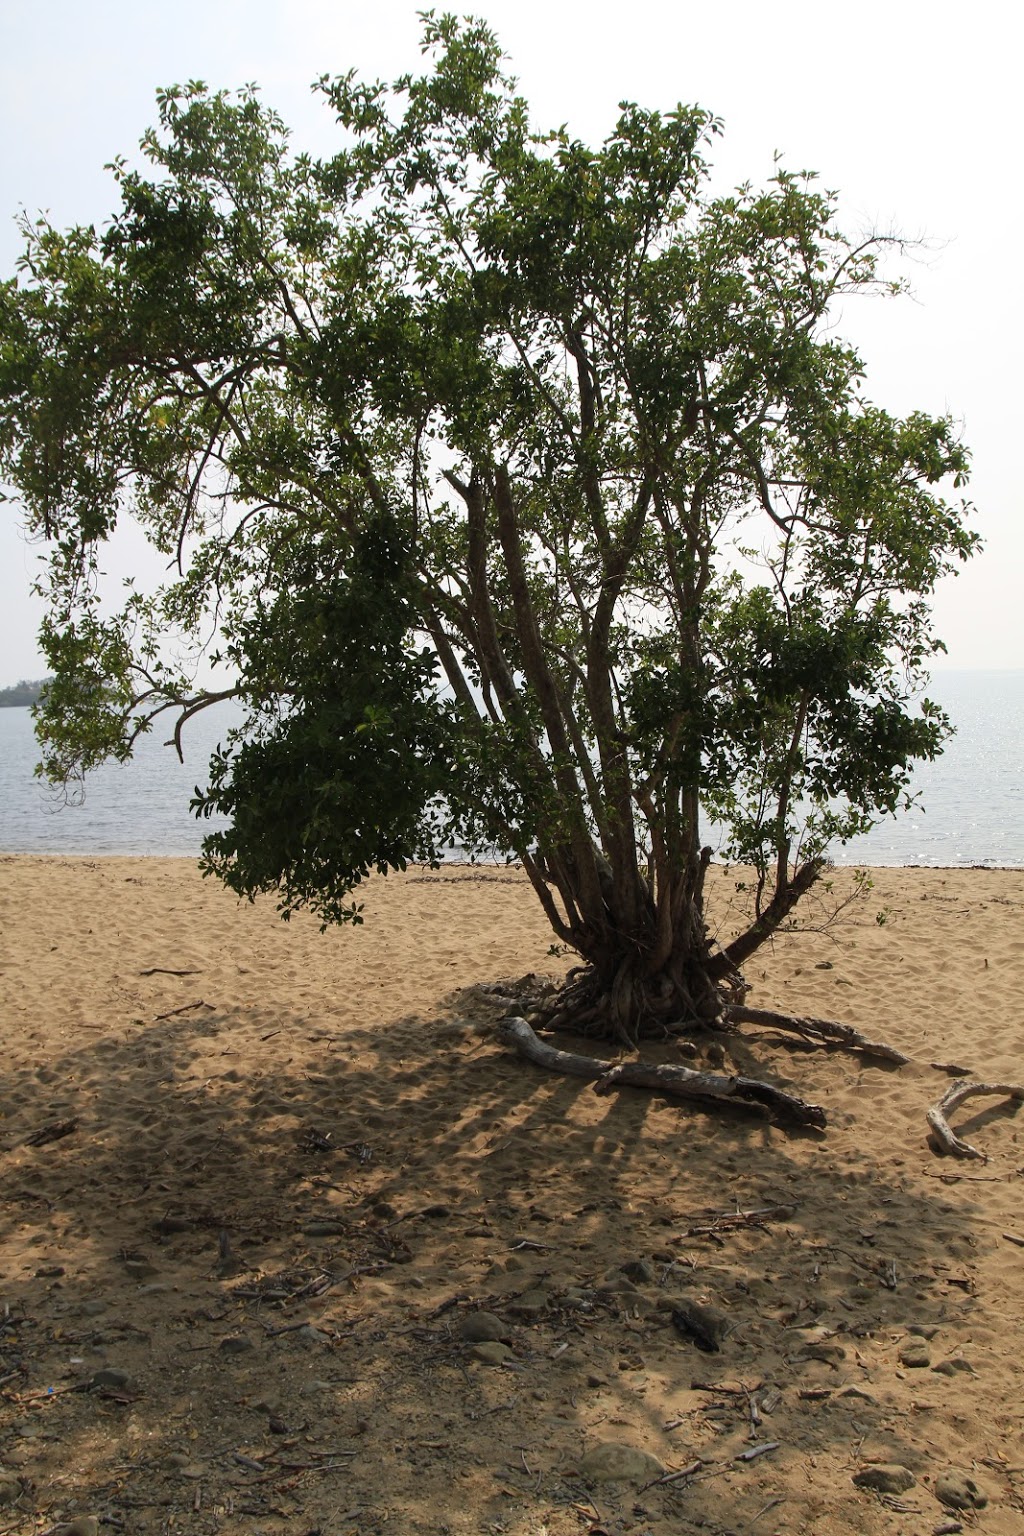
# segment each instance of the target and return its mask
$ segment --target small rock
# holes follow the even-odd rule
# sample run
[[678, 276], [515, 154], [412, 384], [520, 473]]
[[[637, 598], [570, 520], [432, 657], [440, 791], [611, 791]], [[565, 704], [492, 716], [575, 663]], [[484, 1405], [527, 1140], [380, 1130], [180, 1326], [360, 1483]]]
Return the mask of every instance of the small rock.
[[98, 1517], [94, 1516], [79, 1516], [69, 1522], [58, 1525], [53, 1532], [53, 1536], [98, 1536], [100, 1525]]
[[505, 1341], [510, 1335], [509, 1326], [498, 1316], [485, 1310], [468, 1313], [463, 1319], [460, 1326], [461, 1337], [468, 1342]]
[[472, 1357], [488, 1365], [499, 1366], [512, 1356], [512, 1351], [507, 1345], [498, 1341], [483, 1341], [473, 1345], [471, 1352]]
[[228, 1335], [220, 1340], [219, 1350], [225, 1354], [238, 1355], [254, 1350], [254, 1342], [248, 1335], [242, 1334]]
[[897, 1495], [906, 1491], [915, 1486], [916, 1480], [913, 1473], [907, 1468], [898, 1464], [880, 1464], [866, 1467], [855, 1473], [852, 1480], [855, 1486], [886, 1494]]
[[180, 1476], [192, 1481], [199, 1481], [208, 1475], [209, 1470], [208, 1465], [190, 1460], [180, 1467]]
[[293, 1332], [293, 1337], [295, 1341], [304, 1347], [309, 1348], [316, 1346], [325, 1345], [331, 1343], [331, 1335], [311, 1325], [307, 1324]]
[[99, 1298], [92, 1298], [84, 1301], [81, 1305], [80, 1310], [83, 1315], [92, 1317], [100, 1315], [107, 1310], [109, 1304], [105, 1299]]
[[641, 1259], [627, 1262], [621, 1266], [621, 1272], [630, 1280], [640, 1285], [645, 1284], [655, 1284], [656, 1276], [652, 1266], [645, 1260]]
[[857, 1401], [873, 1403], [877, 1400], [871, 1394], [851, 1384], [836, 1393], [837, 1400]]
[[0, 1507], [7, 1507], [17, 1502], [21, 1495], [22, 1487], [20, 1478], [13, 1474], [0, 1472]]
[[345, 1224], [339, 1220], [325, 1219], [309, 1220], [301, 1226], [304, 1235], [314, 1237], [342, 1236], [346, 1230]]
[[35, 1278], [46, 1279], [58, 1278], [65, 1275], [66, 1271], [64, 1265], [54, 1265], [37, 1269], [35, 1273]]
[[940, 1331], [940, 1325], [936, 1324], [910, 1324], [907, 1330], [910, 1335], [922, 1338], [929, 1341], [933, 1339]]
[[948, 1377], [952, 1377], [960, 1373], [974, 1373], [974, 1369], [968, 1361], [962, 1357], [956, 1356], [940, 1362], [931, 1368], [934, 1372]]
[[594, 1447], [583, 1456], [579, 1468], [581, 1476], [596, 1482], [624, 1481], [639, 1484], [648, 1482], [662, 1475], [664, 1467], [653, 1454], [625, 1445], [607, 1441]]
[[126, 1272], [133, 1278], [140, 1281], [150, 1279], [159, 1273], [158, 1268], [149, 1261], [143, 1259], [126, 1261], [124, 1267]]
[[98, 1389], [123, 1390], [129, 1388], [132, 1379], [129, 1373], [120, 1369], [106, 1367], [94, 1373], [89, 1384], [91, 1388]]
[[168, 1293], [172, 1291], [174, 1287], [168, 1283], [159, 1281], [141, 1285], [138, 1290], [138, 1296], [143, 1297], [153, 1295]]
[[711, 1042], [706, 1047], [704, 1053], [704, 1059], [709, 1066], [715, 1069], [723, 1067], [726, 1062], [726, 1053], [724, 1047], [718, 1042]]
[[931, 1358], [926, 1343], [919, 1339], [912, 1339], [907, 1342], [899, 1349], [898, 1356], [900, 1363], [908, 1369], [918, 1369], [927, 1368], [931, 1363]]
[[842, 1346], [832, 1342], [823, 1340], [809, 1342], [803, 1345], [799, 1352], [800, 1358], [808, 1360], [817, 1360], [836, 1368], [845, 1357], [846, 1352]]
[[167, 1467], [173, 1470], [180, 1470], [190, 1464], [191, 1458], [187, 1453], [180, 1451], [176, 1451], [169, 1454], [166, 1458], [166, 1463]]
[[538, 1288], [526, 1291], [510, 1304], [510, 1310], [515, 1314], [528, 1320], [536, 1319], [546, 1312], [549, 1304], [548, 1292]]
[[191, 1230], [193, 1223], [189, 1218], [168, 1214], [156, 1221], [153, 1226], [153, 1230], [159, 1235], [169, 1236], [181, 1234]]
[[724, 1313], [685, 1298], [680, 1298], [671, 1315], [673, 1324], [680, 1333], [693, 1339], [699, 1348], [707, 1352], [718, 1352], [728, 1332], [729, 1320]]
[[937, 1499], [948, 1507], [959, 1510], [980, 1509], [988, 1504], [988, 1496], [967, 1473], [956, 1469], [951, 1469], [936, 1478], [934, 1492]]
[[638, 1297], [641, 1293], [633, 1281], [621, 1274], [613, 1274], [611, 1278], [606, 1280], [597, 1287], [596, 1294], [601, 1297], [606, 1297], [619, 1295], [634, 1296]]

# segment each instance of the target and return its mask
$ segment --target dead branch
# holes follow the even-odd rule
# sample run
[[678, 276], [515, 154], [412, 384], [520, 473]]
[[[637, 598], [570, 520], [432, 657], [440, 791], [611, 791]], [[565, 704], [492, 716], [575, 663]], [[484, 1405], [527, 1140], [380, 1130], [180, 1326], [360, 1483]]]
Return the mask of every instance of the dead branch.
[[991, 1084], [969, 1080], [952, 1084], [943, 1096], [927, 1113], [927, 1119], [943, 1150], [956, 1156], [985, 1160], [985, 1154], [954, 1133], [948, 1123], [947, 1116], [963, 1102], [970, 1098], [980, 1096], [1003, 1096], [1019, 1102], [1024, 1101], [1024, 1086], [1008, 1084]]
[[502, 1042], [545, 1069], [594, 1081], [596, 1093], [604, 1093], [621, 1086], [646, 1087], [672, 1096], [719, 1103], [725, 1100], [745, 1108], [762, 1107], [795, 1123], [824, 1128], [827, 1116], [821, 1107], [793, 1096], [774, 1086], [755, 1079], [697, 1071], [674, 1065], [657, 1065], [634, 1061], [618, 1063], [560, 1050], [541, 1041], [527, 1022], [522, 1017], [512, 1016], [499, 1021], [498, 1034]]
[[828, 1020], [794, 1016], [740, 1004], [731, 1004], [726, 1007], [725, 1016], [730, 1022], [745, 1023], [795, 1033], [811, 1044], [842, 1047], [898, 1064], [907, 1064], [909, 1057], [887, 1044], [868, 1040], [851, 1026]]

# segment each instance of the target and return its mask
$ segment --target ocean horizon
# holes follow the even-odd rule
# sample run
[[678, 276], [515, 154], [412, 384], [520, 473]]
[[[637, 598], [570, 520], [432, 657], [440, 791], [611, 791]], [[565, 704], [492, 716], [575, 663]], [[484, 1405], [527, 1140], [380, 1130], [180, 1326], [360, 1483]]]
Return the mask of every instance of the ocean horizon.
[[[917, 767], [913, 783], [916, 806], [879, 823], [870, 833], [831, 850], [839, 866], [1024, 867], [1024, 669], [935, 673], [927, 692], [949, 715], [957, 731], [940, 758]], [[87, 776], [82, 804], [69, 804], [33, 775], [38, 752], [27, 707], [0, 708], [0, 853], [197, 857], [204, 835], [227, 823], [220, 819], [199, 822], [188, 809], [195, 786], [204, 781], [211, 751], [239, 715], [232, 705], [220, 705], [196, 717], [184, 738], [184, 765], [156, 732], [141, 739], [134, 759], [126, 765], [107, 764]]]

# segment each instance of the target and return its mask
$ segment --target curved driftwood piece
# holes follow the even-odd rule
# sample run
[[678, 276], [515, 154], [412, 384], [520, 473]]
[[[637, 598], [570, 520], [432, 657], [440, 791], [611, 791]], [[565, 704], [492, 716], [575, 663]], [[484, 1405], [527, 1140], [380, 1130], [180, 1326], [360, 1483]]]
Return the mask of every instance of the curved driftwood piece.
[[669, 1095], [709, 1102], [730, 1102], [742, 1107], [764, 1107], [780, 1117], [800, 1124], [824, 1128], [827, 1116], [822, 1108], [758, 1080], [709, 1072], [702, 1072], [675, 1065], [659, 1065], [633, 1061], [615, 1063], [558, 1049], [541, 1040], [524, 1018], [510, 1015], [499, 1022], [498, 1029], [499, 1038], [529, 1060], [546, 1069], [594, 1081], [596, 1093], [605, 1093], [622, 1085], [649, 1088]]
[[841, 1047], [898, 1064], [906, 1064], [910, 1058], [895, 1048], [883, 1043], [869, 1040], [851, 1026], [818, 1018], [793, 1016], [770, 1010], [751, 1007], [744, 1004], [732, 1004], [725, 1008], [725, 1017], [729, 1022], [753, 1024], [797, 1034], [809, 1043], [825, 1046]]
[[944, 1150], [956, 1156], [984, 1160], [986, 1155], [971, 1144], [956, 1135], [948, 1124], [947, 1116], [965, 1100], [978, 1096], [1002, 1096], [1024, 1103], [1024, 1086], [1008, 1084], [992, 1084], [968, 1080], [952, 1084], [943, 1096], [927, 1113], [928, 1122]]

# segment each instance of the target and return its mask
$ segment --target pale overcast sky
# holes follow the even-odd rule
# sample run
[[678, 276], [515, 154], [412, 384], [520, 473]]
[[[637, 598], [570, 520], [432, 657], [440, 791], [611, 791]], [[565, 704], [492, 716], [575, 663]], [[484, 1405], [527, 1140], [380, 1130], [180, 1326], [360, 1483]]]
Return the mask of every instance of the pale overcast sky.
[[[732, 0], [727, 4], [549, 0], [478, 0], [465, 7], [494, 25], [540, 128], [565, 122], [576, 135], [596, 142], [609, 130], [622, 98], [656, 108], [696, 101], [725, 119], [726, 134], [715, 152], [719, 187], [770, 176], [776, 149], [791, 169], [818, 169], [826, 186], [840, 191], [848, 231], [893, 230], [930, 241], [928, 259], [912, 268], [916, 299], [855, 304], [839, 327], [866, 355], [870, 397], [900, 413], [916, 408], [955, 415], [975, 456], [971, 493], [987, 549], [936, 601], [938, 629], [948, 644], [947, 667], [1024, 667], [1024, 493], [1019, 465], [1024, 203], [1019, 194], [1020, 123], [1019, 30], [1013, 7], [984, 0], [954, 7], [948, 0], [867, 0], [843, 7], [826, 0]], [[156, 88], [194, 77], [228, 88], [253, 80], [294, 130], [293, 144], [316, 153], [331, 149], [332, 123], [308, 89], [317, 75], [347, 71], [389, 78], [419, 62], [416, 6], [385, 0], [180, 0], [162, 7], [125, 0], [54, 0], [18, 5], [8, 0], [0, 17], [0, 276], [12, 275], [20, 243], [12, 220], [19, 207], [47, 211], [57, 225], [104, 220], [114, 209], [113, 185], [102, 166], [120, 153], [130, 157], [155, 113]], [[43, 670], [33, 639], [39, 615], [27, 594], [35, 555], [18, 535], [15, 510], [0, 506], [0, 685]]]

